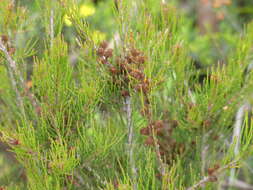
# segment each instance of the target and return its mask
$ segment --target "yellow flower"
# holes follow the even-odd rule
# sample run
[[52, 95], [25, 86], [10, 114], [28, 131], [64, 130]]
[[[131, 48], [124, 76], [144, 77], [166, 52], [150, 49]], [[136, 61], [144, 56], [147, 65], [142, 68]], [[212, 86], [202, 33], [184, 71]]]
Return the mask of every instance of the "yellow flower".
[[67, 26], [71, 26], [72, 24], [72, 23], [69, 16], [68, 15], [64, 15], [64, 19], [63, 17], [64, 22]]
[[[95, 7], [91, 4], [82, 4], [79, 9], [79, 12], [78, 13], [80, 17], [87, 17], [95, 14]], [[72, 23], [69, 16], [67, 15], [68, 14], [64, 15], [64, 22], [66, 26], [71, 26], [72, 24]], [[70, 10], [71, 13], [74, 10]]]
[[98, 30], [95, 30], [92, 35], [92, 40], [95, 41], [93, 42], [97, 44], [98, 43], [105, 40], [106, 38], [106, 34]]
[[91, 16], [91, 15], [95, 14], [95, 7], [93, 5], [89, 4], [82, 4], [80, 8], [80, 12], [79, 10], [80, 16], [85, 17]]

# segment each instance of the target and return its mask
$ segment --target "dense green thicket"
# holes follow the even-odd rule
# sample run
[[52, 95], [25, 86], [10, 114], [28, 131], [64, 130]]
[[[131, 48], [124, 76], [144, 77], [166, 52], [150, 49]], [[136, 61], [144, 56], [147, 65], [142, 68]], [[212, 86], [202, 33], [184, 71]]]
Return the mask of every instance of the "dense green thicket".
[[[0, 189], [62, 190], [87, 189], [135, 189], [179, 190], [236, 188], [240, 184], [248, 185], [252, 182], [252, 153], [253, 127], [251, 113], [253, 81], [251, 75], [252, 60], [253, 26], [247, 13], [233, 12], [239, 6], [246, 9], [244, 5], [222, 0], [224, 5], [217, 6], [216, 11], [230, 11], [235, 20], [236, 28], [232, 28], [230, 20], [219, 17], [218, 31], [199, 35], [193, 19], [186, 16], [192, 14], [190, 9], [186, 14], [180, 13], [180, 5], [178, 1], [170, 2], [154, 0], [125, 1], [100, 1], [95, 5], [93, 1], [60, 0], [56, 1], [17, 1], [1, 0], [0, 6], [0, 120], [1, 140], [13, 154], [1, 155], [0, 168], [3, 172], [0, 176]], [[240, 19], [246, 20], [242, 27]]]

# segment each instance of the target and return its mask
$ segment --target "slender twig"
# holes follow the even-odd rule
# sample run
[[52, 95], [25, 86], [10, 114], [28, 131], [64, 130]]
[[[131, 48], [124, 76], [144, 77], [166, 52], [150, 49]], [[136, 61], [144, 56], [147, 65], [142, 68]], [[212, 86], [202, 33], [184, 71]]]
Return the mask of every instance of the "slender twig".
[[132, 107], [131, 98], [132, 97], [128, 96], [125, 98], [125, 102], [127, 117], [127, 121], [128, 137], [128, 141], [127, 148], [129, 157], [129, 161], [131, 172], [131, 176], [133, 180], [133, 189], [136, 190], [137, 190], [137, 182], [136, 184], [137, 178], [137, 173], [135, 165], [134, 154], [133, 155], [134, 151], [133, 140], [134, 134], [132, 120]]
[[207, 140], [211, 132], [210, 130], [209, 132], [203, 135], [201, 145], [201, 160], [202, 164], [201, 169], [202, 175], [204, 175], [206, 167], [206, 159], [208, 158], [206, 158], [208, 151], [209, 145], [207, 144]]
[[213, 174], [213, 175], [203, 177], [202, 179], [192, 186], [186, 189], [187, 190], [194, 190], [205, 184], [209, 182], [211, 182], [219, 175], [225, 170], [234, 166], [235, 166], [238, 161], [236, 160], [234, 161], [233, 161], [223, 167], [216, 170]]
[[158, 161], [159, 171], [164, 178], [166, 171], [166, 166], [163, 161], [160, 153], [160, 146], [159, 146], [157, 138], [155, 137], [154, 130], [153, 131], [153, 136], [155, 147], [155, 149]]
[[50, 45], [51, 49], [53, 46], [54, 32], [54, 12], [53, 8], [51, 8], [50, 13]]
[[[15, 71], [17, 71], [17, 68], [16, 63], [11, 57], [4, 44], [0, 38], [0, 49], [3, 53], [8, 63], [6, 64], [5, 64], [7, 68], [8, 75], [10, 79], [12, 87], [16, 94], [17, 100], [17, 102], [21, 111], [23, 115], [25, 115], [24, 104], [23, 98], [22, 97], [18, 89], [18, 83], [15, 77]], [[22, 80], [22, 76], [18, 76], [21, 78]]]
[[[128, 137], [127, 150], [129, 159], [129, 163], [131, 172], [131, 177], [133, 185], [133, 190], [137, 190], [138, 189], [137, 182], [137, 170], [135, 165], [134, 152], [134, 142], [133, 144], [134, 133], [132, 119], [132, 101], [130, 96], [126, 96], [125, 101], [125, 109], [127, 117], [127, 123]], [[128, 27], [126, 17], [126, 10], [123, 3], [125, 1], [121, 0], [120, 0], [118, 1], [119, 5], [119, 16], [121, 24], [121, 32], [123, 32], [119, 36], [121, 42], [123, 55], [125, 54], [126, 46], [126, 36], [128, 33]], [[132, 16], [134, 15], [133, 13]]]
[[[24, 101], [20, 92], [18, 88], [19, 88], [19, 86], [26, 90], [24, 78], [23, 78], [19, 69], [18, 68], [16, 63], [7, 50], [7, 49], [3, 42], [0, 39], [0, 51], [2, 51], [7, 61], [6, 67], [7, 69], [8, 75], [10, 79], [12, 87], [15, 93], [17, 98], [17, 102], [20, 108], [23, 115], [25, 114], [24, 103]], [[30, 101], [34, 108], [36, 113], [38, 113], [39, 104], [33, 93], [32, 93], [27, 90], [26, 92], [25, 92]]]
[[191, 101], [194, 105], [196, 104], [196, 100], [190, 88], [189, 87], [188, 83], [185, 81], [184, 82], [185, 87], [188, 89], [188, 95]]
[[[210, 130], [210, 131], [203, 135], [201, 145], [201, 160], [202, 164], [201, 167], [201, 171], [202, 175], [204, 175], [206, 170], [207, 161], [207, 157], [209, 146], [207, 143], [207, 139], [209, 138], [211, 133], [212, 133], [212, 130]], [[204, 184], [202, 188], [205, 189], [205, 188]]]
[[[234, 125], [233, 135], [231, 144], [235, 143], [234, 148], [234, 155], [235, 157], [238, 156], [240, 147], [240, 140], [242, 128], [243, 121], [244, 119], [245, 111], [250, 109], [250, 104], [247, 102], [246, 102], [239, 108], [236, 114], [236, 118]], [[233, 184], [233, 182], [235, 179], [235, 168], [232, 168], [230, 172], [229, 183]]]
[[240, 180], [235, 179], [234, 178], [233, 183], [228, 182], [228, 183], [223, 184], [224, 187], [232, 187], [237, 188], [241, 190], [253, 190], [253, 186], [245, 182]]
[[93, 169], [90, 167], [86, 165], [84, 166], [83, 167], [91, 173], [92, 173], [92, 175], [96, 178], [99, 183], [105, 186], [106, 186], [106, 181], [102, 180], [102, 179], [98, 173]]

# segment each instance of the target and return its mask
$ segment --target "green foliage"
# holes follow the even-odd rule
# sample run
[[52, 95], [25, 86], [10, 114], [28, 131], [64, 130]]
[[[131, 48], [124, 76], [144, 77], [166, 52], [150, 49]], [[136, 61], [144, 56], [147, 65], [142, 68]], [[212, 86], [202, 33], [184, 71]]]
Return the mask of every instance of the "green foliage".
[[[52, 190], [97, 189], [143, 189], [172, 189], [183, 190], [196, 184], [206, 175], [211, 179], [205, 183], [205, 189], [216, 189], [229, 178], [231, 169], [236, 166], [236, 177], [240, 176], [248, 183], [252, 183], [252, 175], [245, 165], [251, 166], [253, 123], [250, 115], [252, 108], [244, 112], [240, 127], [241, 131], [239, 137], [233, 139], [237, 111], [245, 102], [251, 105], [253, 84], [250, 71], [246, 73], [252, 60], [253, 23], [248, 23], [241, 33], [236, 33], [225, 21], [219, 26], [227, 31], [200, 35], [192, 25], [193, 21], [181, 13], [175, 3], [159, 3], [153, 0], [142, 0], [134, 2], [129, 0], [119, 1], [116, 6], [113, 0], [100, 2], [96, 5], [91, 1], [76, 1], [72, 0], [50, 1], [37, 0], [33, 2], [24, 1], [14, 4], [7, 0], [2, 0], [0, 4], [0, 27], [1, 42], [0, 47], [0, 119], [1, 141], [7, 144], [15, 156], [14, 169], [3, 161], [6, 157], [0, 155], [0, 168], [7, 173], [0, 175], [0, 186], [10, 189]], [[196, 69], [191, 54], [196, 54], [203, 63], [206, 76], [205, 81], [197, 82], [203, 71]], [[104, 39], [108, 42], [101, 55], [98, 50], [103, 46]], [[234, 153], [239, 141], [239, 153]], [[133, 141], [128, 140], [133, 132]], [[137, 61], [138, 56], [143, 59]], [[16, 48], [12, 53], [11, 48]], [[136, 77], [136, 73], [142, 76]]]

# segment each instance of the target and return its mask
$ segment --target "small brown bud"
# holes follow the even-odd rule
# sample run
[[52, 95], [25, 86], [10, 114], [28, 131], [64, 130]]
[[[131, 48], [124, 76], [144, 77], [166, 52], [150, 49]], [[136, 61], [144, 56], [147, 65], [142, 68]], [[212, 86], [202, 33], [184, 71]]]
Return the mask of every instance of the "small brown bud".
[[103, 49], [106, 49], [108, 46], [108, 42], [104, 41], [102, 42], [101, 43], [99, 47]]
[[72, 181], [73, 180], [73, 176], [71, 175], [67, 175], [66, 178], [70, 181]]
[[155, 144], [154, 138], [151, 136], [149, 136], [145, 141], [146, 146], [147, 145], [154, 146]]
[[10, 55], [13, 55], [15, 53], [16, 49], [14, 47], [10, 47], [9, 49], [8, 47], [8, 51]]
[[103, 48], [98, 48], [97, 51], [97, 55], [101, 57], [104, 56], [105, 51], [104, 50]]
[[14, 7], [14, 2], [13, 4], [12, 2], [8, 4], [7, 9], [7, 10], [11, 11]]
[[176, 128], [178, 126], [179, 122], [176, 120], [172, 120], [171, 123], [172, 128]]
[[164, 134], [164, 129], [163, 128], [159, 128], [155, 130], [155, 133], [159, 136], [163, 136]]
[[140, 55], [140, 52], [139, 51], [135, 49], [131, 49], [131, 51], [130, 52], [133, 57], [136, 57]]
[[211, 125], [211, 121], [210, 120], [207, 120], [203, 121], [203, 126], [206, 127], [210, 127]]
[[108, 58], [113, 56], [113, 49], [109, 49], [105, 51], [104, 55], [107, 59]]
[[137, 62], [140, 64], [144, 64], [146, 62], [146, 58], [144, 56], [140, 56], [137, 58]]
[[215, 135], [213, 136], [212, 137], [213, 140], [218, 140], [219, 139], [219, 135]]
[[8, 41], [8, 36], [6, 35], [1, 35], [1, 39], [3, 43], [7, 43]]
[[143, 83], [141, 89], [144, 94], [145, 94], [149, 91], [149, 87], [147, 83]]
[[35, 108], [36, 113], [39, 115], [41, 115], [42, 111], [42, 109], [38, 104]]
[[144, 103], [146, 103], [144, 104], [148, 106], [150, 103], [150, 101], [148, 97], [145, 97]]
[[160, 180], [161, 180], [163, 176], [161, 175], [163, 174], [157, 173], [155, 176]]
[[114, 67], [110, 67], [110, 72], [114, 75], [118, 73], [118, 70]]
[[143, 80], [144, 79], [144, 75], [141, 71], [137, 70], [132, 70], [130, 73], [131, 76], [138, 80]]
[[210, 182], [216, 182], [218, 180], [217, 176], [211, 176], [210, 178]]
[[167, 133], [171, 135], [173, 131], [173, 128], [169, 127], [167, 131], [169, 132]]
[[161, 156], [164, 156], [165, 154], [165, 152], [160, 150], [159, 152]]
[[124, 75], [123, 80], [125, 83], [129, 83], [130, 81], [128, 77], [126, 75], [125, 77]]
[[209, 177], [210, 176], [214, 175], [216, 171], [220, 168], [220, 165], [219, 164], [215, 164], [213, 168], [208, 168], [207, 172], [208, 172]]
[[214, 170], [215, 168], [216, 170], [220, 168], [220, 165], [219, 164], [215, 164], [214, 166]]
[[141, 134], [144, 135], [150, 135], [150, 129], [146, 127], [144, 129], [143, 127], [140, 131]]
[[164, 124], [162, 120], [159, 120], [155, 121], [154, 125], [156, 129], [163, 128], [164, 126]]
[[125, 97], [130, 96], [130, 95], [129, 91], [125, 90], [122, 90], [121, 93], [122, 96]]
[[118, 180], [114, 180], [113, 183], [114, 188], [118, 189], [119, 188], [119, 184]]
[[148, 119], [151, 115], [150, 109], [148, 107], [144, 107], [141, 111], [141, 115], [145, 117], [148, 117]]
[[136, 91], [140, 92], [142, 88], [142, 85], [141, 84], [137, 84], [134, 88]]
[[9, 141], [9, 144], [14, 145], [20, 145], [20, 141], [16, 139], [13, 139]]
[[129, 64], [133, 63], [133, 58], [129, 55], [127, 56], [126, 57], [127, 63]]

